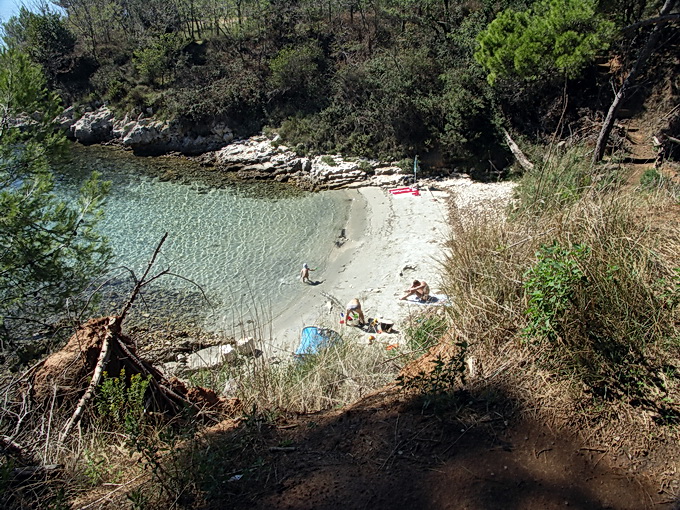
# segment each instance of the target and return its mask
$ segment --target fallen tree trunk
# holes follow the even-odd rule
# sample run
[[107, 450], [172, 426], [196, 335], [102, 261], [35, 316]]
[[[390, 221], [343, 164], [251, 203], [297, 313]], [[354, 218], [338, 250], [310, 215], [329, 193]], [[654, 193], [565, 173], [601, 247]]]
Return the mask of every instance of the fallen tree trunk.
[[60, 442], [63, 442], [65, 438], [70, 432], [73, 426], [78, 420], [83, 410], [88, 402], [92, 397], [96, 388], [99, 384], [102, 374], [110, 355], [110, 346], [113, 335], [113, 327], [120, 330], [120, 324], [117, 318], [111, 317], [107, 329], [107, 333], [104, 338], [97, 364], [95, 367], [91, 381], [86, 391], [81, 398], [74, 412], [68, 422], [64, 430], [60, 436]]
[[508, 130], [503, 129], [503, 133], [506, 141], [511, 151], [522, 168], [528, 171], [533, 170], [534, 166], [528, 159], [521, 150], [511, 137], [507, 131]]
[[[217, 421], [215, 402], [220, 400], [216, 397], [212, 401], [202, 398], [190, 398], [190, 391], [180, 382], [168, 381], [163, 374], [150, 363], [138, 356], [133, 341], [120, 332], [120, 316], [112, 316], [91, 320], [79, 328], [64, 348], [47, 358], [44, 364], [35, 374], [31, 381], [33, 402], [44, 403], [55, 397], [61, 409], [66, 409], [72, 402], [74, 410], [66, 423], [60, 436], [62, 442], [66, 440], [73, 427], [81, 418], [94, 396], [105, 370], [109, 377], [119, 377], [124, 370], [127, 380], [137, 373], [149, 379], [147, 411], [174, 416], [186, 409], [192, 410], [195, 416], [212, 421]], [[79, 396], [78, 401], [74, 399], [75, 394]]]

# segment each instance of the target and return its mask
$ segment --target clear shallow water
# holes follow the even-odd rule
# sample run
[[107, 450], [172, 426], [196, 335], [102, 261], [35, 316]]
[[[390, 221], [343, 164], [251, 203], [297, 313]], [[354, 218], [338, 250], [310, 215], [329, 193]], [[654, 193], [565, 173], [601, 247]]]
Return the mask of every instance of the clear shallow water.
[[116, 264], [128, 267], [141, 277], [155, 248], [165, 232], [169, 234], [155, 265], [155, 272], [168, 268], [174, 273], [199, 284], [211, 302], [210, 307], [201, 299], [185, 300], [186, 292], [196, 294], [196, 287], [184, 280], [167, 276], [158, 280], [158, 288], [166, 297], [165, 307], [176, 308], [177, 315], [197, 314], [204, 317], [201, 325], [209, 329], [230, 330], [235, 321], [253, 318], [255, 313], [274, 316], [297, 300], [306, 287], [300, 284], [298, 277], [303, 261], [312, 267], [323, 266], [347, 220], [349, 202], [343, 192], [306, 193], [273, 183], [246, 183], [226, 185], [218, 189], [199, 176], [182, 183], [163, 179], [170, 174], [185, 174], [200, 170], [197, 166], [172, 158], [135, 158], [129, 154], [100, 147], [78, 148], [72, 162], [61, 173], [58, 188], [66, 195], [74, 193], [82, 179], [94, 170], [102, 173], [102, 179], [112, 181], [112, 188], [106, 203], [101, 229], [109, 238], [116, 257]]

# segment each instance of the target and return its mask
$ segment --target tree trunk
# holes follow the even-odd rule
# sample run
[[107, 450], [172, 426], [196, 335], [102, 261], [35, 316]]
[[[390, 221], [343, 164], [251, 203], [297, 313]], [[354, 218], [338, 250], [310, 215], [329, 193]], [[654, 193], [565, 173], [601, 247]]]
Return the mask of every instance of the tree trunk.
[[506, 129], [502, 129], [507, 144], [513, 154], [518, 162], [525, 170], [529, 171], [533, 170], [534, 166], [528, 159], [514, 141], [509, 134]]
[[[660, 35], [660, 31], [665, 25], [667, 21], [660, 21], [653, 29], [646, 43], [620, 89], [616, 94], [603, 123], [597, 142], [592, 162], [596, 163], [602, 160], [610, 134], [614, 125], [618, 111], [622, 103], [637, 77], [651, 55]], [[666, 0], [658, 16], [666, 16], [674, 7], [676, 0]]]

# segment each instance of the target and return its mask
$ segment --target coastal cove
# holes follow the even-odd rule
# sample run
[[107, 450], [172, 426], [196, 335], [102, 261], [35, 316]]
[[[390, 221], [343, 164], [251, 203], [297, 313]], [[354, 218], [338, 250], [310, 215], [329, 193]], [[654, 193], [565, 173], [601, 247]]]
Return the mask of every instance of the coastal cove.
[[[175, 156], [141, 157], [113, 147], [73, 145], [71, 161], [58, 173], [59, 190], [73, 193], [84, 177], [94, 170], [113, 183], [101, 227], [111, 241], [116, 261], [103, 303], [108, 312], [120, 306], [133, 286], [129, 269], [139, 277], [164, 232], [170, 232], [156, 265], [156, 272], [167, 268], [181, 278], [167, 276], [156, 281], [136, 308], [144, 322], [155, 321], [172, 329], [199, 328], [226, 338], [256, 337], [271, 355], [285, 357], [295, 350], [302, 327], [316, 325], [338, 329], [344, 303], [355, 297], [361, 300], [368, 315], [395, 321], [398, 330], [417, 309], [397, 299], [414, 277], [428, 280], [435, 291], [440, 291], [439, 273], [448, 234], [448, 211], [451, 204], [476, 215], [506, 204], [512, 195], [513, 183], [476, 183], [467, 176], [457, 175], [436, 181], [422, 181], [421, 196], [389, 194], [389, 186], [355, 186], [347, 189], [307, 192], [287, 184], [268, 181], [244, 181], [233, 173], [206, 168], [189, 159]], [[297, 276], [304, 262], [311, 264], [313, 285], [302, 284]], [[398, 343], [403, 337], [398, 333], [381, 340]], [[357, 329], [358, 341], [365, 340]]]
[[100, 228], [109, 239], [115, 260], [112, 271], [101, 279], [108, 281], [102, 307], [105, 313], [116, 311], [133, 286], [130, 269], [138, 278], [144, 270], [154, 249], [165, 232], [169, 234], [154, 268], [154, 273], [167, 269], [180, 277], [166, 276], [156, 281], [136, 307], [145, 317], [167, 322], [175, 321], [230, 336], [244, 336], [253, 327], [262, 327], [301, 295], [298, 273], [303, 261], [320, 266], [329, 257], [347, 221], [349, 204], [346, 190], [312, 193], [274, 182], [243, 182], [223, 173], [209, 172], [185, 158], [169, 157], [144, 158], [110, 147], [73, 145], [70, 160], [57, 172], [57, 193], [71, 197], [91, 171], [101, 172], [101, 178], [112, 182]]

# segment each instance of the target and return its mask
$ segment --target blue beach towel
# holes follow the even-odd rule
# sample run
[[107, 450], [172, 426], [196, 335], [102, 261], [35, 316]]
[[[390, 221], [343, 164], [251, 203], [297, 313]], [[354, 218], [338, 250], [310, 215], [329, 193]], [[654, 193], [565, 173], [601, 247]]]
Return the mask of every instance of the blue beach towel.
[[300, 344], [297, 350], [295, 351], [294, 356], [299, 357], [311, 354], [316, 354], [321, 350], [330, 346], [340, 341], [341, 339], [340, 335], [336, 332], [332, 330], [324, 328], [318, 328], [313, 326], [311, 327], [305, 327], [302, 331]]

